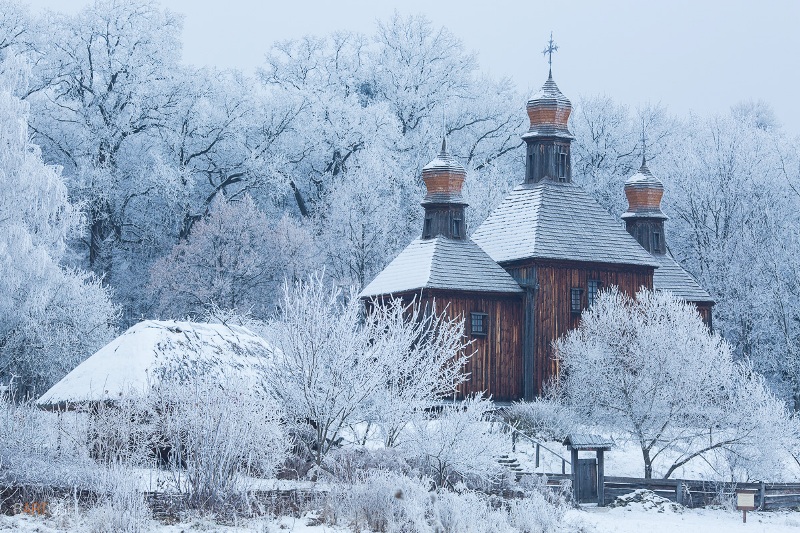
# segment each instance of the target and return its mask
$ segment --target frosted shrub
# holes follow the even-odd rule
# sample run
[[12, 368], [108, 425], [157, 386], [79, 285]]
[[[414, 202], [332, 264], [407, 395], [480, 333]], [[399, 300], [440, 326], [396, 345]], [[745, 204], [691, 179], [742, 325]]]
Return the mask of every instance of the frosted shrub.
[[312, 276], [308, 280], [285, 285], [280, 317], [272, 324], [271, 340], [277, 349], [264, 377], [272, 393], [284, 410], [297, 443], [305, 447], [305, 452], [319, 467], [327, 453], [338, 446], [351, 428], [365, 422], [378, 422], [387, 446], [396, 445], [399, 435], [416, 413], [432, 405], [440, 398], [453, 393], [464, 378], [462, 368], [465, 363], [463, 321], [454, 321], [441, 314], [427, 314], [418, 306], [406, 306], [400, 301], [374, 302], [367, 314], [355, 290], [345, 293], [323, 281], [322, 276]]
[[89, 459], [81, 442], [76, 447], [71, 446], [79, 435], [72, 435], [59, 439], [60, 421], [58, 414], [41, 411], [29, 402], [16, 404], [5, 400], [0, 400], [0, 482], [3, 486], [22, 485], [37, 485], [63, 487], [89, 486], [95, 467]]
[[154, 415], [147, 399], [131, 395], [119, 399], [111, 404], [100, 404], [89, 408], [86, 417], [86, 440], [91, 456], [100, 463], [109, 465], [123, 463], [129, 466], [143, 466], [147, 463], [156, 441], [158, 429], [155, 425]]
[[349, 527], [355, 531], [434, 533], [546, 533], [556, 533], [568, 530], [563, 521], [566, 508], [562, 499], [552, 503], [548, 490], [539, 485], [527, 491], [524, 499], [509, 501], [474, 491], [456, 492], [445, 489], [430, 491], [433, 482], [427, 478], [415, 478], [387, 472], [376, 471], [367, 474], [360, 480], [351, 484], [334, 484], [327, 500], [323, 517], [328, 523]]
[[97, 488], [106, 495], [86, 514], [87, 529], [93, 533], [138, 533], [147, 529], [151, 521], [151, 513], [143, 494], [140, 490], [136, 477], [131, 477], [131, 472], [123, 466], [118, 464], [107, 466], [98, 480]]
[[365, 472], [372, 471], [378, 471], [391, 472], [399, 474], [410, 474], [412, 469], [405, 458], [399, 450], [392, 448], [371, 450], [364, 447], [342, 448], [331, 451], [325, 458], [322, 467], [324, 479], [334, 482], [354, 483], [364, 477]]
[[507, 410], [507, 414], [510, 424], [532, 437], [544, 440], [562, 440], [570, 433], [574, 432], [579, 425], [578, 417], [562, 401], [538, 398], [530, 402], [522, 401], [514, 403]]
[[233, 502], [247, 490], [247, 479], [254, 476], [271, 477], [287, 456], [287, 441], [280, 419], [280, 410], [264, 393], [227, 378], [212, 378], [195, 378], [188, 382], [178, 383], [163, 382], [155, 396], [161, 418], [161, 430], [164, 436], [162, 444], [167, 451], [174, 482], [178, 490], [187, 494], [193, 508], [214, 509]]
[[424, 533], [433, 530], [429, 522], [429, 516], [433, 494], [428, 491], [430, 481], [412, 478], [388, 472], [375, 471], [370, 473], [361, 480], [352, 484], [333, 484], [323, 516], [329, 523], [347, 526], [357, 531], [394, 532], [403, 531]]
[[566, 507], [552, 504], [545, 495], [540, 492], [529, 493], [525, 498], [511, 501], [508, 508], [508, 521], [513, 530], [525, 533], [547, 533], [561, 530]]
[[440, 491], [434, 496], [435, 509], [434, 507], [436, 531], [458, 533], [511, 532], [506, 511], [501, 507], [494, 508], [489, 497], [484, 494], [473, 492], [457, 493], [445, 491]]
[[496, 460], [506, 452], [507, 438], [488, 422], [487, 413], [494, 408], [492, 401], [477, 395], [464, 401], [445, 406], [439, 414], [419, 419], [414, 423], [403, 449], [412, 463], [417, 464], [422, 472], [430, 476], [438, 486], [451, 486], [458, 481], [465, 481], [473, 484], [483, 484], [500, 479], [505, 471]]

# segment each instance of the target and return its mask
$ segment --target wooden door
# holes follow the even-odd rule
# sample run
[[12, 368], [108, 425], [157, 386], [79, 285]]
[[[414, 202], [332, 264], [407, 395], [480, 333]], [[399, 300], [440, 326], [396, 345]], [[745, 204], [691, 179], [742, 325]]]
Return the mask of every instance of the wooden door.
[[595, 458], [589, 459], [579, 459], [577, 472], [578, 474], [578, 499], [579, 503], [593, 503], [597, 502], [597, 463]]

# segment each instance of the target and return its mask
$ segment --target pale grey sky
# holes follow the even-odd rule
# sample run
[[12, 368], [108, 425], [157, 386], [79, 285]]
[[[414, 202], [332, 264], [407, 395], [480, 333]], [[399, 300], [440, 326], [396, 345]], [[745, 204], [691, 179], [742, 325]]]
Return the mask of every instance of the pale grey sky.
[[[553, 74], [563, 93], [575, 100], [578, 95], [603, 93], [634, 107], [646, 102], [661, 102], [678, 114], [720, 112], [743, 100], [762, 99], [769, 103], [789, 133], [800, 134], [800, 30], [800, 1], [686, 0], [521, 1], [501, 0], [477, 3], [449, 0], [406, 0], [402, 2], [351, 0], [324, 1], [162, 0], [162, 5], [185, 16], [183, 59], [191, 64], [241, 68], [251, 71], [261, 64], [264, 53], [273, 41], [346, 29], [371, 33], [377, 19], [387, 19], [395, 9], [402, 14], [425, 14], [433, 23], [446, 26], [472, 50], [477, 51], [482, 69], [496, 76], [510, 76], [522, 90], [539, 88], [547, 76], [547, 66], [541, 54], [551, 30], [560, 49], [554, 57]], [[73, 12], [88, 4], [89, 0], [29, 0], [33, 7]]]

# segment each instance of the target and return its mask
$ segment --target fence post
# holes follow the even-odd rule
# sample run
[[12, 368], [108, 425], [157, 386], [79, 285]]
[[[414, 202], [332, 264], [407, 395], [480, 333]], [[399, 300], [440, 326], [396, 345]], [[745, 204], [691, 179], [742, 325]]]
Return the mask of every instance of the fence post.
[[512, 430], [512, 452], [516, 453], [516, 446], [517, 434], [516, 430]]
[[683, 505], [683, 484], [681, 480], [677, 480], [676, 489], [676, 503]]
[[565, 459], [562, 458], [562, 475], [566, 474], [565, 473]]
[[760, 501], [759, 510], [763, 510], [765, 507], [765, 484], [762, 480], [762, 482], [760, 482], [759, 491], [759, 497]]
[[537, 443], [535, 449], [535, 467], [539, 469], [540, 463], [540, 445], [541, 444]]

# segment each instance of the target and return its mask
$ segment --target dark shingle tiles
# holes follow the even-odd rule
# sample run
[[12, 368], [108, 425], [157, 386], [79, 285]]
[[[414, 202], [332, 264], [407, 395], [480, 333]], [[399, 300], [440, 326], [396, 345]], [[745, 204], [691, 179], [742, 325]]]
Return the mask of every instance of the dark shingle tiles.
[[659, 261], [660, 265], [654, 272], [653, 283], [654, 289], [664, 291], [669, 291], [676, 297], [688, 302], [713, 302], [712, 298], [708, 292], [702, 288], [695, 278], [679, 265], [673, 258], [668, 255], [659, 255], [652, 256]]
[[490, 258], [484, 251], [471, 241], [452, 240], [439, 236], [432, 239], [417, 239], [411, 243], [361, 292], [360, 297], [371, 297], [406, 292], [424, 288], [478, 292], [518, 293], [523, 291], [507, 272]]
[[659, 263], [630, 236], [621, 224], [580, 187], [570, 183], [559, 183], [545, 180], [536, 184], [525, 184], [517, 186], [491, 214], [472, 235], [472, 239], [497, 263], [532, 258], [648, 266], [658, 267]]

